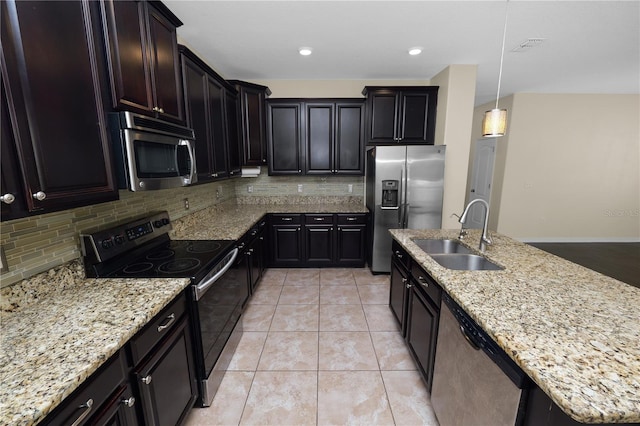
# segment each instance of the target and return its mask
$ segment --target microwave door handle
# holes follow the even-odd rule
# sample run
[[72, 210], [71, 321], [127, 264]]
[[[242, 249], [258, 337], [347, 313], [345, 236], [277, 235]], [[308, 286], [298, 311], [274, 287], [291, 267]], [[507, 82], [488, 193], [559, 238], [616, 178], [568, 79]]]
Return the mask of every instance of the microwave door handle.
[[195, 183], [197, 178], [196, 161], [194, 147], [192, 141], [188, 140], [181, 140], [179, 145], [185, 145], [189, 154], [191, 166], [190, 174], [188, 180], [187, 184]]

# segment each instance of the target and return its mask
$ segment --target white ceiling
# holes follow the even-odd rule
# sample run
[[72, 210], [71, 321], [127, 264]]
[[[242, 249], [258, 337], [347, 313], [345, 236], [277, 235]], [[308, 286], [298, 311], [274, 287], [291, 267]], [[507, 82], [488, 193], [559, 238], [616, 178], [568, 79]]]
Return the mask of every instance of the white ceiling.
[[[505, 13], [508, 6], [508, 21], [501, 92], [501, 97], [518, 92], [557, 93], [640, 93], [640, 1], [453, 1], [366, 1], [362, 0], [320, 1], [222, 1], [164, 0], [165, 4], [185, 23], [178, 30], [179, 41], [187, 45], [227, 79], [261, 80], [268, 79], [430, 79], [450, 64], [478, 64], [476, 105], [495, 100]], [[510, 51], [528, 38], [544, 38], [542, 45], [520, 52]], [[298, 55], [298, 47], [311, 46], [314, 54], [306, 58]], [[407, 50], [415, 45], [425, 48], [420, 56], [409, 56]]]

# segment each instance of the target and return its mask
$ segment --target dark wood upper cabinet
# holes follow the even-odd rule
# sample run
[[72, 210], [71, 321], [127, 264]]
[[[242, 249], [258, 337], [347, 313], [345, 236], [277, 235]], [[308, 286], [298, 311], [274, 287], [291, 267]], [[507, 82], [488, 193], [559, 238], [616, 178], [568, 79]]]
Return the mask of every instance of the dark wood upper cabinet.
[[241, 149], [239, 137], [238, 114], [238, 98], [237, 94], [228, 90], [225, 94], [226, 137], [228, 150], [228, 166], [229, 176], [239, 176], [241, 173], [242, 162], [241, 153]]
[[378, 87], [366, 86], [362, 93], [366, 96], [366, 144], [434, 144], [438, 86]]
[[304, 160], [304, 146], [302, 142], [303, 108], [303, 103], [287, 100], [269, 100], [267, 104], [267, 133], [268, 155], [268, 169], [270, 175], [302, 175]]
[[[14, 194], [26, 207], [29, 212], [45, 212], [117, 199], [118, 194], [114, 178], [106, 126], [103, 94], [107, 86], [103, 70], [98, 3], [90, 1], [69, 1], [61, 2], [39, 1], [3, 1], [1, 5], [2, 25], [2, 60], [4, 117], [8, 116], [10, 122], [2, 124], [3, 147], [11, 146], [15, 149], [12, 166], [17, 170], [22, 182], [20, 195]], [[3, 166], [3, 176], [11, 171]]]
[[238, 92], [239, 96], [238, 103], [238, 116], [240, 123], [239, 127], [241, 131], [240, 138], [240, 145], [242, 149], [242, 166], [259, 166], [267, 164], [266, 129], [266, 123], [265, 100], [271, 93], [268, 87], [237, 80], [229, 80], [229, 83], [233, 84]]
[[176, 29], [183, 23], [161, 3], [141, 0], [105, 0], [101, 2], [105, 39], [113, 105], [117, 109], [129, 110], [181, 123], [184, 119]]
[[360, 100], [355, 101], [339, 101], [335, 103], [335, 108], [334, 173], [339, 174], [360, 175], [364, 175], [364, 103]]
[[4, 82], [4, 78], [0, 78], [1, 94], [0, 103], [1, 101], [0, 122], [1, 131], [0, 138], [1, 145], [0, 162], [0, 214], [3, 220], [9, 220], [25, 216], [27, 212], [19, 168], [19, 162], [15, 150], [15, 142]]

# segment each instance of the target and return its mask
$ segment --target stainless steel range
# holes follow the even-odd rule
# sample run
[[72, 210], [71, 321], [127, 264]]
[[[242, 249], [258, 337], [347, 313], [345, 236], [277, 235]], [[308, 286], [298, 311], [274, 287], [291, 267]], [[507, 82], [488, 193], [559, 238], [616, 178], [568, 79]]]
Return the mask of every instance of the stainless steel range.
[[203, 406], [210, 405], [226, 368], [242, 334], [241, 312], [250, 295], [245, 266], [238, 256], [239, 249], [233, 240], [171, 240], [168, 234], [171, 224], [168, 213], [164, 211], [115, 225], [81, 234], [81, 243], [85, 270], [88, 277], [109, 278], [190, 278], [192, 283], [187, 290], [190, 303], [190, 316], [193, 332], [194, 351], [200, 392], [199, 404]]

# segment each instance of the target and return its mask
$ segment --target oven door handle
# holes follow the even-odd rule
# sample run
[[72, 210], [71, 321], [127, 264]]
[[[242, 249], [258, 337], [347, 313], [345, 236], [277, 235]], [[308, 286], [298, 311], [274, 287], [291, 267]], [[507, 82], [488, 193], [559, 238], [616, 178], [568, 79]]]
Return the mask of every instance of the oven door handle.
[[195, 286], [195, 293], [194, 297], [197, 302], [217, 280], [233, 266], [237, 257], [239, 251], [237, 247], [232, 250], [231, 255], [225, 266], [212, 277], [201, 283]]

